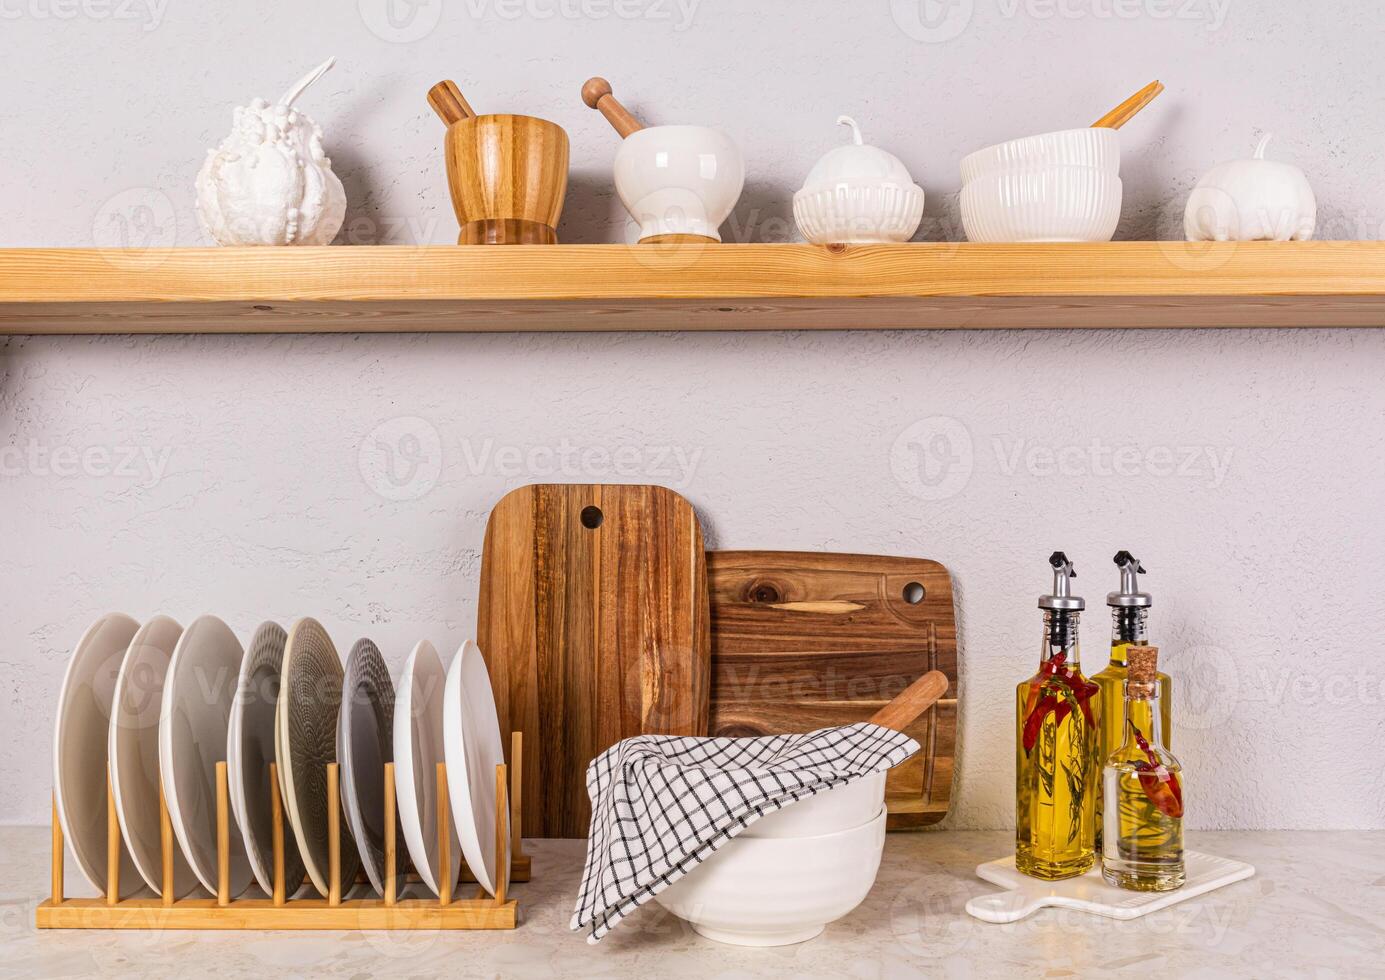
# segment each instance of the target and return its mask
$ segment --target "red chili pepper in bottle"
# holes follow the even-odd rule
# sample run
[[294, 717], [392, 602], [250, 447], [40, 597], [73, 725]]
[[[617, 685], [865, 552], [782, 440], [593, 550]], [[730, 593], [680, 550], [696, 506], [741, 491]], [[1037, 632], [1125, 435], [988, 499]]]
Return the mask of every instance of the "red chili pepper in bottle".
[[1050, 693], [1043, 696], [1034, 710], [1027, 716], [1023, 732], [1023, 745], [1026, 752], [1031, 751], [1036, 743], [1045, 718], [1049, 712], [1055, 710], [1058, 704], [1058, 697], [1054, 694]]
[[1138, 747], [1145, 753], [1148, 761], [1135, 763], [1140, 784], [1146, 796], [1155, 807], [1169, 817], [1180, 818], [1183, 814], [1183, 805], [1180, 782], [1177, 775], [1160, 763], [1145, 738], [1132, 721], [1130, 725]]

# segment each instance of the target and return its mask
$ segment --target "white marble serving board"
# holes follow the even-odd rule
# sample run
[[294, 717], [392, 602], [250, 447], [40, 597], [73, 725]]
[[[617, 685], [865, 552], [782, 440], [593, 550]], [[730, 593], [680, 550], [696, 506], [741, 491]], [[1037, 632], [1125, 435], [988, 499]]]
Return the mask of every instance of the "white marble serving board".
[[975, 897], [968, 901], [965, 910], [974, 917], [991, 923], [1007, 923], [1017, 921], [1046, 906], [1069, 908], [1117, 919], [1133, 919], [1252, 876], [1256, 871], [1250, 864], [1185, 850], [1186, 884], [1171, 892], [1139, 892], [1122, 889], [1106, 883], [1101, 875], [1100, 862], [1085, 875], [1057, 881], [1043, 881], [1018, 872], [1013, 856], [979, 865], [976, 870], [979, 877], [1008, 890]]

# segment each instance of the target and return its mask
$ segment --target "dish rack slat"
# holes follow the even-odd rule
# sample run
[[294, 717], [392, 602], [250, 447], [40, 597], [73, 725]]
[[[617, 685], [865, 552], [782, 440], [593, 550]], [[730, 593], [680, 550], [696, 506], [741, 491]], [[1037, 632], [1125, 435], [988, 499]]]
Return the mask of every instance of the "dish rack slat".
[[[441, 930], [514, 929], [518, 921], [518, 901], [508, 897], [505, 877], [500, 876], [494, 898], [480, 889], [472, 899], [453, 899], [453, 881], [440, 881], [439, 899], [400, 899], [399, 888], [394, 763], [385, 763], [384, 827], [385, 891], [382, 898], [344, 899], [340, 880], [340, 805], [338, 764], [328, 763], [329, 819], [329, 897], [288, 898], [285, 877], [283, 811], [275, 764], [270, 764], [271, 810], [274, 886], [271, 898], [230, 898], [228, 783], [226, 764], [220, 761], [216, 768], [218, 889], [215, 897], [173, 898], [174, 839], [166, 798], [160, 785], [161, 897], [120, 898], [121, 837], [109, 767], [107, 773], [107, 890], [99, 899], [74, 899], [64, 897], [64, 840], [55, 796], [52, 820], [51, 894], [36, 910], [36, 927], [49, 929], [364, 930]], [[496, 867], [504, 868], [507, 849], [512, 855], [510, 881], [527, 882], [532, 862], [522, 849], [521, 811], [522, 733], [512, 735], [511, 766], [496, 765]], [[439, 861], [444, 869], [450, 864], [450, 824], [445, 763], [437, 764]], [[463, 881], [475, 881], [463, 864]], [[508, 810], [510, 833], [504, 832]]]

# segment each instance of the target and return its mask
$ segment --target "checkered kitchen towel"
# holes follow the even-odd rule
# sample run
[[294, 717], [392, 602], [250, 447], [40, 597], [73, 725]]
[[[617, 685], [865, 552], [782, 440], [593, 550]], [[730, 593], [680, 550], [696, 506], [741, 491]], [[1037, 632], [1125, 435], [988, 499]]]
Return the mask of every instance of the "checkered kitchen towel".
[[625, 739], [593, 760], [587, 770], [587, 786], [593, 810], [584, 875], [570, 929], [588, 929], [588, 943], [596, 943], [628, 914], [688, 872], [762, 816], [807, 797], [897, 765], [919, 750], [919, 744], [903, 733], [865, 722], [808, 733], [748, 738], [641, 736]]

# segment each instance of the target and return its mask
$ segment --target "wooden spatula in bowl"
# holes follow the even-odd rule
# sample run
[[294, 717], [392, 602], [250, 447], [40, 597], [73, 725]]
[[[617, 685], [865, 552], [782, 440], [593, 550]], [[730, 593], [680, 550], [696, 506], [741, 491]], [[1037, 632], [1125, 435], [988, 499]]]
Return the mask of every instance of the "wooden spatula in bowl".
[[1092, 124], [1091, 128], [1106, 128], [1119, 129], [1163, 91], [1164, 87], [1160, 81], [1155, 80], [1144, 87], [1101, 117]]
[[934, 704], [948, 689], [949, 681], [946, 675], [936, 670], [931, 670], [917, 679], [902, 692], [870, 718], [871, 723], [902, 732]]

